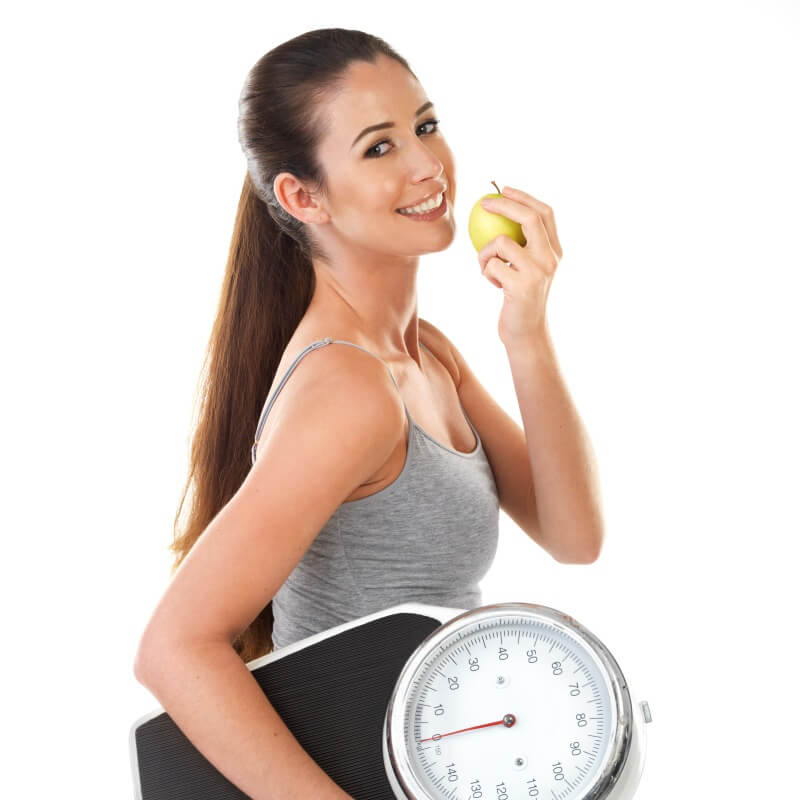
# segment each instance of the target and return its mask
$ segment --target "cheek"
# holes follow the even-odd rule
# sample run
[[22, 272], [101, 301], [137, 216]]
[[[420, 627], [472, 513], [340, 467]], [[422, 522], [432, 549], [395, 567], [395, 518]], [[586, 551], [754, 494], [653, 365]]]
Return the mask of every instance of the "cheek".
[[402, 201], [404, 187], [402, 181], [390, 179], [388, 178], [381, 182], [379, 190], [375, 192], [373, 200], [375, 211], [388, 210], [393, 211]]
[[[346, 236], [364, 242], [379, 242], [385, 242], [386, 233], [382, 230], [384, 225], [391, 224], [388, 215], [398, 216], [393, 209], [401, 202], [397, 199], [402, 196], [402, 186], [397, 182], [383, 178], [378, 179], [373, 176], [372, 180], [360, 184], [350, 183], [347, 188], [347, 202], [340, 205], [337, 223]], [[374, 220], [375, 225], [365, 226], [364, 219]]]
[[385, 213], [387, 209], [391, 209], [393, 200], [397, 196], [393, 187], [386, 185], [385, 181], [366, 181], [358, 183], [350, 183], [343, 191], [342, 197], [346, 197], [346, 203], [340, 207], [340, 214], [344, 212], [348, 220], [360, 225], [365, 216], [369, 217], [376, 214]]
[[402, 189], [398, 182], [386, 176], [381, 176], [373, 174], [366, 179], [359, 182], [350, 182], [347, 187], [349, 202], [352, 211], [360, 215], [367, 213], [378, 213], [393, 208], [393, 203], [397, 200], [398, 194]]

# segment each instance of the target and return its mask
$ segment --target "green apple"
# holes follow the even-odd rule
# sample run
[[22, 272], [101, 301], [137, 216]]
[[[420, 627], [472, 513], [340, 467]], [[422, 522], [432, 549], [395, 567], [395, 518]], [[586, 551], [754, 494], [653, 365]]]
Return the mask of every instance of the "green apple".
[[487, 243], [499, 235], [504, 234], [523, 246], [527, 243], [520, 224], [500, 214], [488, 210], [481, 206], [481, 200], [487, 198], [502, 197], [502, 194], [494, 181], [492, 182], [498, 192], [484, 195], [475, 203], [470, 213], [468, 224], [469, 236], [476, 251], [480, 251]]

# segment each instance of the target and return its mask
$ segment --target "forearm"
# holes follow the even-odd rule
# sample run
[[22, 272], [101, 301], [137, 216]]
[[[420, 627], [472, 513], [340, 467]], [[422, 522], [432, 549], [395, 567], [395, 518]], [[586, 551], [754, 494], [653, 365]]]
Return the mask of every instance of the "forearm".
[[597, 467], [591, 443], [572, 401], [559, 368], [549, 332], [546, 328], [539, 337], [505, 343], [526, 437], [533, 481], [533, 489], [540, 534], [550, 553], [559, 560], [567, 562], [590, 560], [599, 552], [603, 537], [601, 498]]
[[163, 649], [157, 664], [152, 659], [145, 675], [139, 679], [159, 701], [164, 709], [192, 743], [224, 776], [254, 800], [289, 800], [312, 797], [327, 800], [352, 800], [305, 751], [264, 694], [250, 671], [232, 647], [225, 643], [209, 643], [192, 647], [182, 644]]

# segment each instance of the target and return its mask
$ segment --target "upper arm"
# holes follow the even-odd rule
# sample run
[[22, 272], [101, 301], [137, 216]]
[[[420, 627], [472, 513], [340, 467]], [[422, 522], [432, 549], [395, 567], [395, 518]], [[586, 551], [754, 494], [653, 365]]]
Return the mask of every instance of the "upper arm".
[[545, 546], [539, 530], [535, 497], [527, 443], [524, 431], [503, 409], [482, 385], [458, 350], [440, 330], [427, 321], [420, 319], [420, 335], [452, 374], [461, 403], [478, 431], [495, 478], [500, 506], [539, 546]]
[[[271, 600], [337, 507], [387, 462], [402, 434], [405, 411], [383, 363], [350, 347], [318, 349], [305, 357], [281, 392], [279, 420], [260, 439], [255, 463], [235, 495], [223, 506], [181, 562], [142, 636], [142, 642], [176, 639], [232, 641]], [[140, 650], [153, 650], [140, 643]]]

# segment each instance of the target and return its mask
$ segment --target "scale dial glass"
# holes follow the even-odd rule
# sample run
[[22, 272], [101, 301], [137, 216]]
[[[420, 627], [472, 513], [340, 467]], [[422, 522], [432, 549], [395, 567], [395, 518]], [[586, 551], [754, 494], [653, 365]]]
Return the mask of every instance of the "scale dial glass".
[[573, 628], [547, 616], [533, 612], [514, 614], [483, 615], [452, 631], [431, 649], [424, 648], [420, 657], [410, 659], [395, 691], [404, 686], [389, 724], [389, 738], [402, 743], [396, 764], [410, 797], [446, 798], [450, 800], [519, 800], [525, 797], [570, 800], [592, 796], [608, 762], [618, 721], [617, 701], [605, 659], [599, 657], [596, 648]]

